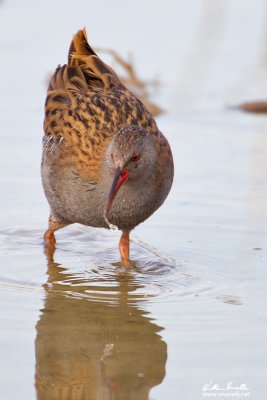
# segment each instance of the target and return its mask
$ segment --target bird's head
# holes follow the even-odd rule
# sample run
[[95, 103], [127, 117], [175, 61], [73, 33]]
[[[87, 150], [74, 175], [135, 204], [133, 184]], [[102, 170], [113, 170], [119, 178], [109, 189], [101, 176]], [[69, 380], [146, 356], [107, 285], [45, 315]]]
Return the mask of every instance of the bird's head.
[[156, 168], [155, 168], [157, 159], [156, 150], [152, 136], [144, 128], [134, 125], [122, 127], [114, 136], [110, 143], [106, 154], [108, 170], [107, 172], [111, 177], [111, 185], [104, 211], [104, 218], [111, 229], [113, 227], [108, 220], [109, 213], [116, 195], [123, 184], [127, 183], [136, 187], [136, 191], [141, 186], [145, 186], [152, 182], [155, 176]]

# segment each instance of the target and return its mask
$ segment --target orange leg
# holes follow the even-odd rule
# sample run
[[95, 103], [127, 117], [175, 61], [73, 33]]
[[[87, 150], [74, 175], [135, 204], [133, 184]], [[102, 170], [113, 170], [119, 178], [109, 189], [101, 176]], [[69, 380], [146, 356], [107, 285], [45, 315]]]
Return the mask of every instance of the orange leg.
[[44, 233], [44, 241], [47, 246], [51, 246], [51, 247], [55, 246], [56, 242], [55, 236], [54, 235], [54, 231], [53, 231], [49, 229]]
[[64, 222], [51, 215], [50, 214], [49, 221], [49, 226], [48, 228], [44, 234], [44, 241], [46, 246], [52, 248], [50, 249], [55, 248], [56, 242], [55, 236], [54, 233], [55, 231], [64, 227], [71, 224], [65, 221]]
[[127, 268], [130, 266], [129, 259], [129, 246], [130, 242], [129, 237], [130, 231], [123, 231], [119, 242], [119, 248], [122, 260], [124, 264]]

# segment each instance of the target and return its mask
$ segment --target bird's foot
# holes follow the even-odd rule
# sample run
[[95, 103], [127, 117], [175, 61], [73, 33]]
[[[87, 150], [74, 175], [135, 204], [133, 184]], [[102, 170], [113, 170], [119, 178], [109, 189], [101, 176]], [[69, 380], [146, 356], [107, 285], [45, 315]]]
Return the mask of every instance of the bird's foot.
[[132, 264], [131, 266], [131, 261], [128, 259], [124, 259], [123, 258], [122, 263], [125, 268], [126, 270], [127, 268], [127, 270], [131, 268]]

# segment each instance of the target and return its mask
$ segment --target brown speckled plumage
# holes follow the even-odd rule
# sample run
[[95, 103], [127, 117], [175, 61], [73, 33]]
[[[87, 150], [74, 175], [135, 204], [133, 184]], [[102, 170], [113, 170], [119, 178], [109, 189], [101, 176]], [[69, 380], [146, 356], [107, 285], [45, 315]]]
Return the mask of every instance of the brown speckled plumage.
[[[120, 163], [123, 170], [127, 167], [128, 179], [121, 187], [113, 202], [110, 212], [110, 221], [127, 233], [154, 212], [162, 204], [170, 189], [173, 177], [173, 164], [171, 152], [168, 142], [159, 130], [154, 119], [141, 102], [127, 89], [122, 85], [114, 71], [110, 67], [103, 63], [88, 44], [85, 29], [75, 35], [70, 47], [68, 64], [57, 68], [49, 85], [45, 107], [42, 171], [43, 186], [51, 209], [49, 228], [45, 235], [46, 243], [54, 242], [54, 231], [71, 223], [78, 222], [91, 226], [108, 227], [102, 215], [112, 182], [114, 170]], [[140, 147], [139, 151], [144, 154], [138, 163], [131, 162], [131, 151], [135, 152], [136, 145]], [[136, 172], [142, 166], [147, 170], [151, 169], [150, 176], [144, 177]], [[139, 139], [146, 136], [145, 144], [135, 144], [133, 138]], [[118, 160], [113, 160], [113, 150], [117, 155]], [[129, 160], [120, 161], [127, 153]], [[136, 173], [130, 173], [133, 167]], [[144, 200], [140, 198], [143, 194]]]

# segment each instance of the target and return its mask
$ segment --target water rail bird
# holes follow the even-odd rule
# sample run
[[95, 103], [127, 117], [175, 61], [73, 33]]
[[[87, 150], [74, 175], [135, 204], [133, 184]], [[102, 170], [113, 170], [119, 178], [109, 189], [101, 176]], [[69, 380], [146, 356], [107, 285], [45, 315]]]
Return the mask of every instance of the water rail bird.
[[78, 223], [93, 227], [116, 228], [122, 231], [119, 246], [121, 257], [126, 266], [129, 262], [129, 232], [154, 213], [163, 203], [171, 189], [174, 171], [172, 153], [167, 140], [159, 130], [153, 117], [139, 99], [122, 84], [114, 71], [100, 59], [88, 43], [85, 28], [74, 36], [70, 46], [67, 64], [57, 67], [49, 84], [45, 106], [44, 134], [41, 172], [44, 191], [50, 207], [49, 226], [44, 235], [45, 244], [51, 248], [55, 247], [55, 231], [73, 223]]

